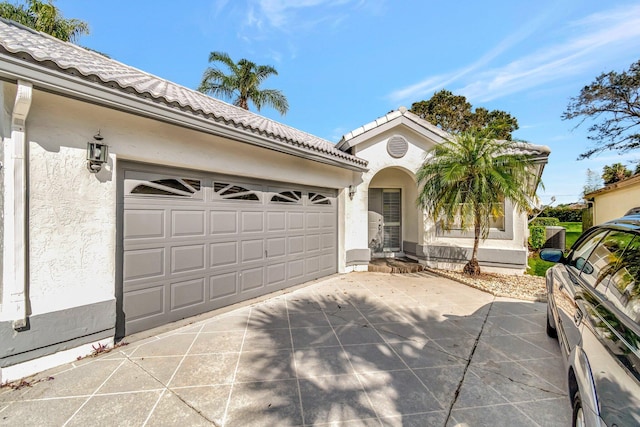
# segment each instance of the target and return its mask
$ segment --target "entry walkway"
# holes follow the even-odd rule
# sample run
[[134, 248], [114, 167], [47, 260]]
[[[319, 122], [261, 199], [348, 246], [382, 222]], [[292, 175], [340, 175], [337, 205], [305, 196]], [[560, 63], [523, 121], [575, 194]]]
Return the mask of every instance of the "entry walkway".
[[376, 273], [354, 273], [321, 280], [304, 288], [119, 347], [109, 353], [84, 359], [38, 376], [32, 385], [15, 390], [7, 387], [0, 389], [0, 425], [77, 426], [95, 425], [158, 426], [296, 426], [329, 425], [352, 426], [569, 426], [570, 412], [558, 343], [544, 335], [546, 304], [496, 298], [461, 284], [426, 273], [399, 275]]

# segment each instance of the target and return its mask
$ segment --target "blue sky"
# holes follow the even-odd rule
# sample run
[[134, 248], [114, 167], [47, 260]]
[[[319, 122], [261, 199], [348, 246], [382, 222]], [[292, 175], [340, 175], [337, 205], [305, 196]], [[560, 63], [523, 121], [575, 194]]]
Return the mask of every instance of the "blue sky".
[[559, 203], [579, 201], [588, 168], [601, 173], [602, 166], [616, 162], [629, 163], [640, 160], [640, 151], [619, 155], [610, 151], [588, 160], [576, 161], [577, 155], [592, 146], [586, 138], [589, 121], [577, 128], [578, 121], [562, 121], [560, 117], [571, 98], [603, 71], [623, 71], [640, 58], [640, 4], [636, 1], [569, 0], [497, 1], [467, 2], [367, 0], [191, 0], [187, 1], [111, 0], [107, 2], [56, 0], [65, 17], [88, 21], [92, 35], [82, 37], [78, 43], [105, 53], [114, 59], [191, 88], [198, 86], [211, 51], [225, 51], [235, 60], [246, 58], [260, 64], [273, 65], [280, 74], [267, 80], [264, 87], [282, 90], [289, 100], [290, 112], [284, 117], [265, 107], [260, 114], [335, 142], [345, 133], [402, 106], [431, 97], [434, 92], [444, 88], [467, 97], [474, 107], [505, 110], [517, 117], [520, 127], [514, 137], [550, 147], [552, 153], [543, 177], [545, 189], [538, 192], [544, 204], [554, 195]]

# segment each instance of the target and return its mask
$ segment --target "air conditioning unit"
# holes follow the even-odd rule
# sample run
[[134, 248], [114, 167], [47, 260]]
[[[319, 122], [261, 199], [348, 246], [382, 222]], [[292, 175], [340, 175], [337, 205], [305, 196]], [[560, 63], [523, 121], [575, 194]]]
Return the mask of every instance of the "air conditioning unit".
[[543, 248], [551, 248], [565, 250], [566, 242], [566, 228], [559, 226], [548, 226], [545, 228], [546, 232], [545, 235], [546, 241]]

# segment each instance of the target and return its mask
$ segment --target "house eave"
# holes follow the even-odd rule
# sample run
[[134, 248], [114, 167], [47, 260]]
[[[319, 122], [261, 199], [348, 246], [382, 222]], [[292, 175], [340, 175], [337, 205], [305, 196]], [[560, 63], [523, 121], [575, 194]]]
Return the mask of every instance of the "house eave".
[[428, 129], [403, 115], [400, 115], [390, 120], [365, 130], [354, 136], [344, 137], [336, 144], [336, 148], [343, 151], [346, 151], [355, 146], [391, 129], [401, 125], [403, 125], [417, 133], [430, 139], [437, 143], [442, 142], [444, 139], [442, 135]]
[[640, 174], [637, 174], [631, 177], [611, 184], [609, 184], [602, 188], [586, 194], [584, 196], [585, 200], [593, 199], [594, 197], [602, 195], [616, 190], [634, 185], [640, 183]]
[[0, 52], [0, 79], [14, 83], [21, 79], [31, 82], [34, 88], [52, 93], [155, 120], [253, 145], [329, 165], [360, 172], [367, 171], [366, 163], [360, 159], [354, 160], [342, 159], [303, 147], [298, 147], [290, 142], [286, 142], [246, 129], [228, 126], [202, 114], [188, 110], [186, 111], [167, 105], [158, 100], [135, 93], [124, 92], [119, 86], [110, 87], [104, 84], [87, 80], [78, 76], [61, 72], [30, 61], [22, 60], [12, 55]]

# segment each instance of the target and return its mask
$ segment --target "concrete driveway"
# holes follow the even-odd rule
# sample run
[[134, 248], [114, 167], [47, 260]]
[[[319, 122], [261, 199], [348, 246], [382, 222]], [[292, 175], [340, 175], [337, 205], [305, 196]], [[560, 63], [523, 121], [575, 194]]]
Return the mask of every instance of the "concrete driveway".
[[145, 339], [129, 338], [130, 344], [98, 356], [84, 359], [38, 376], [31, 385], [15, 390], [8, 387], [0, 388], [0, 425], [79, 426], [93, 425], [162, 426], [302, 426], [321, 425], [366, 426], [569, 426], [570, 412], [558, 343], [545, 336], [545, 304], [498, 298], [455, 282], [425, 273], [397, 275], [378, 273], [351, 273], [313, 282], [301, 289], [165, 331]]

